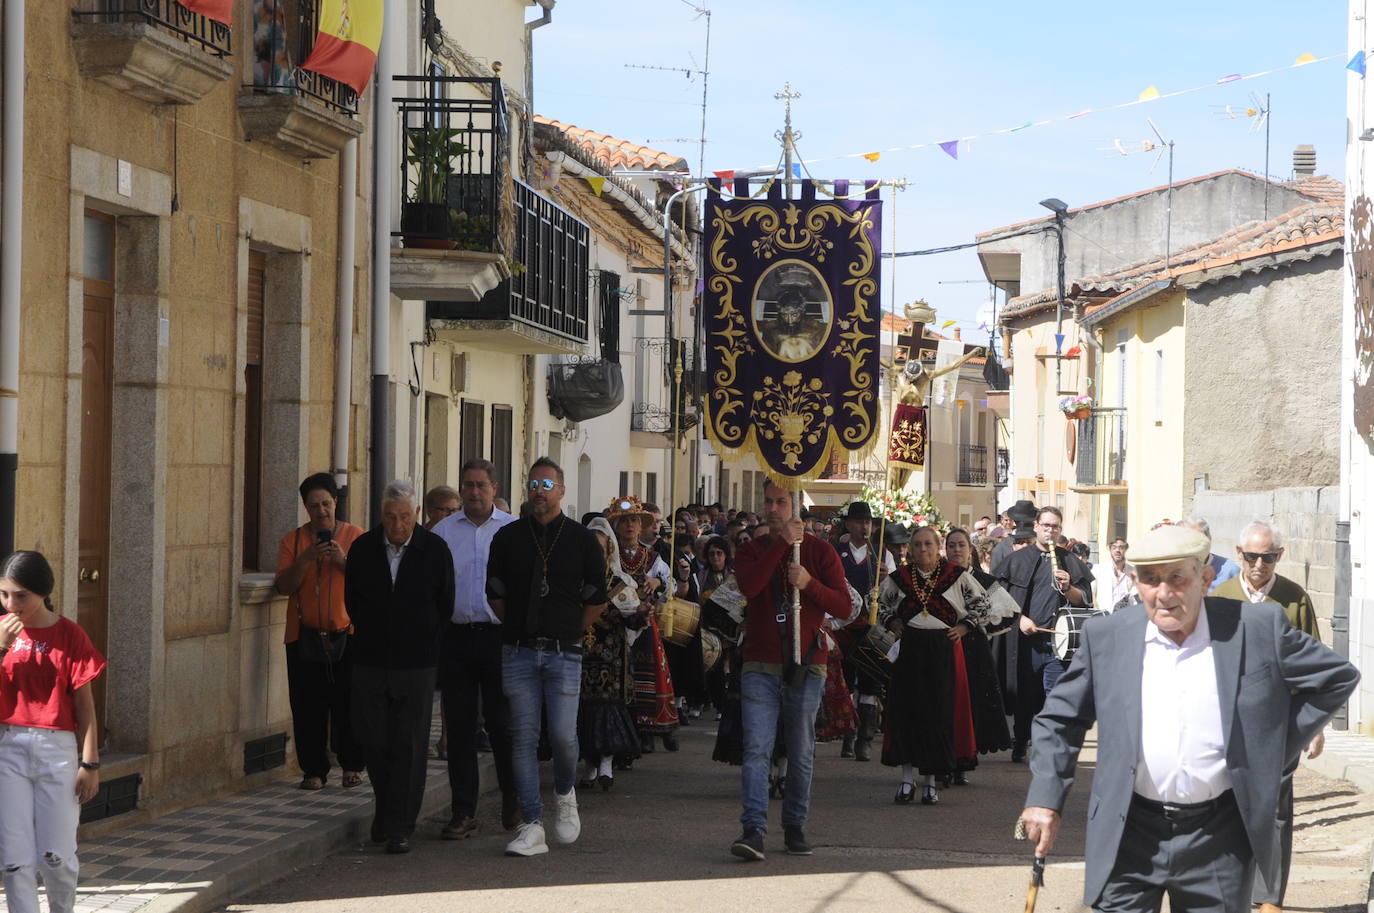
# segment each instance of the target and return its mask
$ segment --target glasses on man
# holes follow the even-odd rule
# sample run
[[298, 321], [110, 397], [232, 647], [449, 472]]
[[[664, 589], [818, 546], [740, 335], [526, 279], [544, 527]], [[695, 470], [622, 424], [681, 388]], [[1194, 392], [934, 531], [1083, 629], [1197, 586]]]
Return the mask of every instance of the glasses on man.
[[534, 492], [539, 490], [550, 491], [554, 489], [556, 482], [550, 478], [534, 479], [528, 480], [526, 484], [529, 491]]
[[1241, 553], [1247, 563], [1254, 564], [1261, 561], [1266, 564], [1275, 564], [1279, 557], [1279, 552], [1269, 552], [1259, 553], [1246, 551]]

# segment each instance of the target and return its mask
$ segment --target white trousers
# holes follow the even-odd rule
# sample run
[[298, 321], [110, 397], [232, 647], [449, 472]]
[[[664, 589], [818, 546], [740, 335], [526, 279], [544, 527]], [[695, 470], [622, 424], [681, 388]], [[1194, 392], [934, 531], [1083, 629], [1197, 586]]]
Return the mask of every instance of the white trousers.
[[41, 876], [51, 913], [72, 913], [74, 906], [78, 872], [76, 831], [79, 819], [79, 805], [75, 792], [79, 758], [74, 732], [0, 725], [0, 863], [9, 913], [38, 913], [37, 881]]

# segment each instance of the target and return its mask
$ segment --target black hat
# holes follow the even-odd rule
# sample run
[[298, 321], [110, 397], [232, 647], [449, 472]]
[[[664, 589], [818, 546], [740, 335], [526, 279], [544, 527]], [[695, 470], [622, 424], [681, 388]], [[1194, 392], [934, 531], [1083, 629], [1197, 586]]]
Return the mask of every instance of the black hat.
[[1035, 539], [1036, 535], [1034, 528], [1033, 521], [1018, 521], [1016, 528], [1012, 534], [1013, 541], [1025, 541]]
[[885, 544], [895, 545], [904, 545], [910, 543], [912, 536], [911, 529], [897, 522], [890, 521], [885, 524], [883, 534]]
[[1006, 511], [1007, 516], [1016, 521], [1019, 525], [1024, 522], [1033, 522], [1037, 519], [1038, 512], [1034, 503], [1028, 500], [1023, 499], [1017, 501], [1013, 506]]
[[847, 512], [842, 518], [844, 520], [873, 520], [874, 518], [868, 501], [858, 500], [850, 503]]

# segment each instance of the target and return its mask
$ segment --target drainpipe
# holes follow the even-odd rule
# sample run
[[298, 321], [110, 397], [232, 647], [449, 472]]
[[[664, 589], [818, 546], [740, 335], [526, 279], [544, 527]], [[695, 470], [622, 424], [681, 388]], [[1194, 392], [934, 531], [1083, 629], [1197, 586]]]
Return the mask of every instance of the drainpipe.
[[390, 390], [391, 303], [390, 276], [391, 225], [393, 208], [393, 192], [398, 174], [396, 120], [385, 94], [392, 89], [392, 63], [391, 40], [399, 25], [397, 3], [384, 4], [383, 37], [378, 50], [374, 97], [373, 240], [371, 431], [370, 438], [371, 464], [369, 478], [370, 502], [367, 517], [378, 517], [384, 488], [393, 477], [393, 464], [391, 448], [392, 400]]
[[552, 12], [556, 4], [556, 0], [536, 0], [543, 11], [540, 19], [524, 23], [528, 33], [551, 23], [552, 19]]
[[[1335, 551], [1335, 572], [1332, 625], [1332, 648], [1343, 657], [1349, 657], [1350, 609], [1352, 586], [1352, 566], [1350, 542], [1350, 523], [1347, 519], [1336, 522]], [[1343, 731], [1349, 728], [1349, 703], [1343, 703], [1332, 717], [1333, 728]]]
[[346, 143], [340, 157], [339, 250], [337, 283], [336, 328], [337, 332], [334, 395], [332, 470], [339, 493], [337, 516], [344, 521], [348, 519], [348, 496], [351, 388], [353, 361], [352, 347], [354, 318], [358, 141], [355, 137]]
[[25, 46], [25, 2], [9, 0], [4, 5], [3, 72], [3, 199], [0, 203], [0, 236], [3, 246], [0, 256], [0, 558], [14, 551], [15, 534], [19, 388], [20, 325], [23, 214]]

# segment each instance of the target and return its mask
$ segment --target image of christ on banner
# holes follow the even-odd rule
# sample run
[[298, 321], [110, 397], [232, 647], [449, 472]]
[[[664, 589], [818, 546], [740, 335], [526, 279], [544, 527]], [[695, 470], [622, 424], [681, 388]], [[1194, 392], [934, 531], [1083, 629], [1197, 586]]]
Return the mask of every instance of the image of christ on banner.
[[833, 193], [818, 195], [816, 183], [802, 180], [800, 197], [785, 200], [778, 180], [751, 198], [747, 180], [740, 179], [728, 196], [717, 179], [706, 199], [706, 277], [702, 308], [708, 379], [706, 424], [709, 438], [726, 457], [752, 455], [782, 485], [793, 487], [820, 476], [839, 452], [865, 456], [877, 441], [880, 322], [879, 274], [881, 210], [876, 181], [851, 195], [847, 181], [835, 181]]

